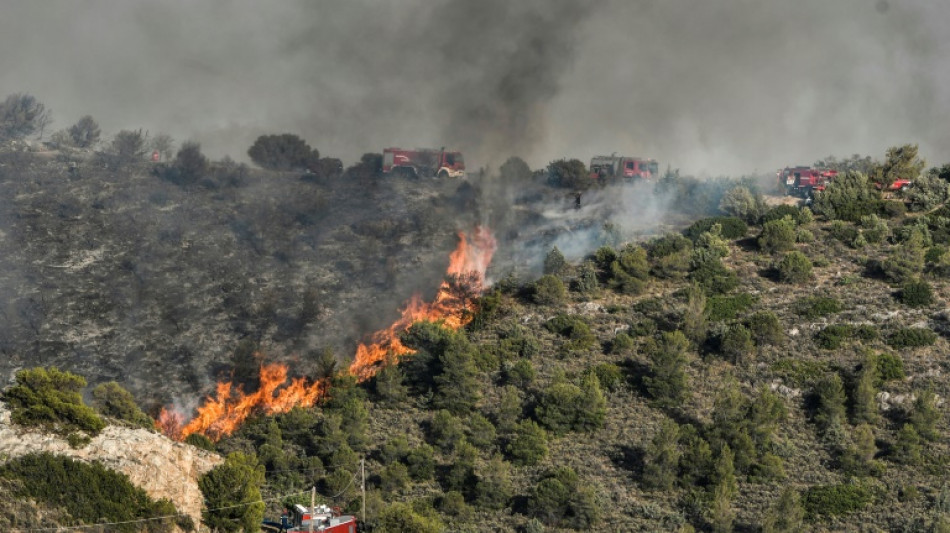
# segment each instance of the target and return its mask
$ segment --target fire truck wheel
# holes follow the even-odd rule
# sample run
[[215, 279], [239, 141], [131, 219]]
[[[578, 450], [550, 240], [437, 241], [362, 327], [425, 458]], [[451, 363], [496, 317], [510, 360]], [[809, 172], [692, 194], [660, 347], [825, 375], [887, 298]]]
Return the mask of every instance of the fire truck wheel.
[[444, 169], [439, 172], [438, 176], [440, 179], [444, 179], [448, 178], [448, 172]]

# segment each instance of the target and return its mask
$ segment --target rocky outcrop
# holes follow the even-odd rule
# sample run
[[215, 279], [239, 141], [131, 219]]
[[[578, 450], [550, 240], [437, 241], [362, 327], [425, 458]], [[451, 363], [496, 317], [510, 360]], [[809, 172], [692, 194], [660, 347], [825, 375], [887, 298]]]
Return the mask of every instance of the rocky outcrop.
[[72, 448], [65, 439], [58, 436], [11, 425], [9, 411], [0, 403], [0, 460], [9, 460], [26, 454], [47, 452], [89, 462], [98, 462], [109, 468], [126, 474], [134, 485], [142, 488], [153, 499], [168, 498], [179, 511], [192, 517], [196, 524], [200, 523], [203, 498], [197, 483], [198, 477], [224, 461], [219, 455], [185, 444], [176, 442], [158, 433], [142, 429], [134, 429], [112, 425], [107, 427], [88, 444], [78, 449]]

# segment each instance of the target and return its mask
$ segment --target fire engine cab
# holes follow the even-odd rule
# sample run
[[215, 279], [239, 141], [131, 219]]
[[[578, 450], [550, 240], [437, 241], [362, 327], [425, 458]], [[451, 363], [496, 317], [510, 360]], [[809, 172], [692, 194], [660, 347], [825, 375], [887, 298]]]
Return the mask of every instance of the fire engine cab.
[[814, 191], [822, 191], [837, 176], [838, 172], [833, 170], [822, 169], [818, 169], [806, 166], [799, 166], [795, 167], [787, 167], [778, 171], [777, 174], [779, 187], [784, 190], [787, 195], [795, 195], [807, 198], [811, 196]]
[[385, 148], [383, 152], [383, 158], [382, 171], [384, 175], [393, 174], [400, 174], [412, 177], [432, 177], [437, 176], [443, 178], [465, 178], [465, 164], [461, 152], [442, 149], [415, 149], [409, 150], [398, 148]]
[[590, 177], [595, 179], [613, 177], [650, 179], [658, 176], [658, 164], [655, 160], [636, 157], [630, 157], [610, 155], [611, 156], [596, 156], [591, 159], [590, 170]]
[[283, 533], [295, 533], [312, 531], [323, 533], [357, 533], [362, 531], [355, 516], [341, 514], [340, 509], [336, 507], [331, 507], [324, 505], [317, 505], [312, 509], [296, 504], [282, 516], [280, 522], [264, 522], [262, 530]]

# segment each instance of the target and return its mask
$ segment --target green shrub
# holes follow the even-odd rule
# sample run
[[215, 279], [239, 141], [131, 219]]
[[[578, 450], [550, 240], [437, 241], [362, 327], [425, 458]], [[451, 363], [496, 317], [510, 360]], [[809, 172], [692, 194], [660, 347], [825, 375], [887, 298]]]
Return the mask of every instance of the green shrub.
[[620, 367], [611, 363], [601, 363], [592, 367], [590, 371], [596, 375], [601, 386], [605, 389], [612, 391], [621, 385], [623, 381], [623, 376]]
[[876, 363], [880, 384], [888, 381], [902, 379], [905, 377], [903, 362], [899, 355], [885, 353], [881, 353], [876, 358]]
[[748, 293], [737, 293], [739, 294], [728, 296], [721, 295], [709, 297], [706, 301], [706, 313], [710, 321], [721, 321], [732, 320], [753, 305], [756, 301], [756, 297]]
[[423, 444], [423, 445], [412, 448], [404, 459], [411, 477], [415, 481], [422, 481], [430, 479], [434, 476], [435, 468], [434, 450], [430, 445]]
[[845, 222], [840, 220], [836, 220], [832, 222], [829, 231], [830, 235], [837, 240], [849, 246], [853, 247], [860, 234], [859, 230], [851, 224]]
[[396, 462], [386, 466], [380, 473], [380, 489], [386, 493], [392, 493], [400, 491], [409, 484], [409, 476], [408, 469], [404, 464]]
[[862, 229], [862, 234], [868, 243], [878, 244], [884, 241], [888, 236], [890, 232], [889, 226], [885, 220], [879, 218], [877, 215], [872, 214], [862, 217], [860, 222]]
[[932, 305], [935, 301], [933, 289], [928, 282], [921, 280], [911, 280], [903, 283], [898, 295], [899, 300], [905, 305], [916, 308], [926, 307]]
[[420, 509], [419, 506], [398, 502], [390, 505], [379, 513], [375, 527], [380, 531], [428, 533], [442, 533], [445, 529], [440, 519], [432, 508]]
[[781, 282], [799, 284], [810, 280], [812, 276], [812, 263], [804, 253], [797, 251], [793, 251], [786, 254], [777, 266], [778, 277]]
[[619, 332], [611, 342], [610, 351], [613, 354], [623, 354], [632, 350], [635, 345], [634, 339], [627, 333]]
[[650, 375], [643, 378], [644, 385], [648, 393], [660, 407], [673, 407], [681, 405], [688, 395], [688, 378], [685, 372], [685, 368], [687, 361], [686, 352], [689, 342], [681, 331], [673, 332], [664, 332], [659, 343], [646, 349], [652, 362]]
[[610, 263], [608, 270], [609, 274], [608, 285], [613, 289], [623, 294], [638, 294], [642, 291], [649, 276], [649, 267], [646, 251], [640, 246], [627, 245], [620, 252], [616, 260]]
[[0, 479], [16, 482], [11, 494], [23, 500], [32, 499], [43, 503], [50, 508], [63, 508], [72, 519], [87, 524], [102, 522], [121, 522], [111, 527], [113, 531], [130, 532], [146, 531], [153, 533], [173, 531], [175, 518], [133, 523], [121, 523], [154, 517], [178, 514], [174, 506], [169, 500], [154, 501], [141, 489], [133, 485], [126, 475], [106, 468], [98, 463], [85, 463], [61, 456], [46, 453], [26, 455], [10, 461], [0, 467]]
[[580, 317], [563, 314], [559, 314], [545, 323], [545, 328], [566, 338], [570, 341], [563, 348], [570, 351], [590, 349], [596, 342], [596, 338], [593, 334], [588, 324]]
[[12, 409], [11, 420], [15, 423], [27, 426], [43, 426], [67, 434], [75, 430], [85, 431], [95, 436], [107, 424], [91, 408], [83, 403], [81, 393], [87, 382], [83, 377], [60, 370], [55, 367], [46, 368], [38, 367], [19, 371], [16, 375], [16, 384], [3, 393], [3, 398]]
[[514, 434], [506, 446], [505, 451], [513, 463], [520, 466], [532, 466], [537, 464], [548, 454], [547, 435], [544, 429], [532, 420], [523, 420], [516, 426]]
[[530, 361], [523, 359], [516, 362], [507, 369], [506, 374], [506, 379], [513, 384], [520, 387], [525, 387], [531, 384], [535, 377], [536, 373], [534, 368]]
[[829, 220], [840, 220], [856, 222], [863, 216], [878, 212], [880, 204], [880, 194], [874, 190], [865, 174], [855, 171], [848, 171], [839, 175], [826, 189], [816, 196], [812, 207], [814, 211]]
[[720, 350], [727, 359], [737, 364], [744, 363], [753, 350], [754, 346], [751, 333], [748, 329], [740, 324], [734, 324], [726, 330], [721, 339], [720, 346]]
[[815, 238], [814, 234], [811, 230], [805, 229], [798, 229], [796, 232], [796, 242], [801, 243], [809, 243], [814, 242]]
[[528, 500], [529, 513], [548, 524], [580, 530], [588, 530], [598, 522], [600, 517], [600, 507], [597, 502], [596, 493], [590, 485], [583, 483], [571, 468], [561, 467], [546, 473], [531, 490]]
[[540, 305], [558, 305], [564, 302], [567, 292], [563, 282], [556, 276], [548, 274], [543, 276], [536, 281], [533, 288], [533, 298], [534, 302]]
[[878, 338], [878, 334], [877, 330], [874, 326], [865, 324], [855, 326], [846, 324], [833, 324], [826, 327], [816, 335], [816, 341], [819, 346], [825, 349], [831, 350], [838, 349], [844, 341], [853, 338], [866, 342], [874, 340]]
[[932, 345], [935, 343], [937, 336], [932, 330], [923, 328], [901, 328], [890, 335], [886, 341], [888, 345], [896, 349], [920, 347]]
[[[806, 211], [794, 205], [783, 204], [774, 207], [768, 210], [763, 217], [762, 222], [765, 223], [784, 219], [786, 216], [789, 217], [798, 224], [809, 223], [802, 220], [808, 216], [802, 214]], [[810, 209], [807, 213], [811, 214]]]
[[729, 292], [736, 288], [739, 284], [738, 276], [735, 272], [727, 268], [718, 258], [709, 258], [695, 265], [690, 274], [690, 279], [704, 289], [708, 295], [724, 294]]
[[896, 218], [904, 216], [907, 212], [907, 206], [902, 201], [892, 200], [881, 202], [881, 214], [889, 218]]
[[804, 298], [795, 303], [794, 308], [797, 314], [807, 319], [814, 319], [825, 316], [838, 313], [843, 310], [843, 306], [840, 301], [834, 298], [830, 297], [813, 296]]
[[721, 236], [726, 239], [731, 240], [739, 239], [745, 237], [748, 232], [748, 226], [742, 219], [735, 217], [710, 217], [696, 221], [684, 231], [684, 235], [695, 242], [703, 233], [710, 231], [713, 226], [717, 224], [721, 226]]
[[133, 396], [116, 382], [112, 381], [98, 385], [92, 391], [93, 405], [102, 415], [124, 421], [136, 426], [146, 428], [154, 427], [154, 421], [138, 407]]
[[746, 319], [746, 325], [752, 333], [752, 336], [756, 343], [762, 345], [772, 345], [781, 343], [784, 339], [785, 335], [777, 316], [772, 311], [762, 311], [753, 314]]
[[804, 387], [814, 382], [827, 372], [828, 366], [827, 362], [815, 361], [808, 361], [790, 358], [777, 361], [771, 365], [771, 370], [788, 381], [791, 385], [799, 387]]
[[795, 231], [795, 223], [790, 216], [782, 219], [769, 221], [764, 224], [763, 229], [758, 241], [760, 248], [764, 251], [770, 253], [789, 250], [793, 249], [796, 238]]
[[568, 269], [568, 265], [566, 259], [559, 249], [555, 246], [545, 257], [543, 267], [544, 274], [559, 275], [563, 274]]
[[860, 485], [849, 485], [840, 484], [836, 485], [822, 485], [810, 487], [805, 493], [803, 499], [803, 504], [807, 518], [814, 519], [820, 516], [832, 516], [845, 514], [863, 509], [874, 499], [870, 490]]

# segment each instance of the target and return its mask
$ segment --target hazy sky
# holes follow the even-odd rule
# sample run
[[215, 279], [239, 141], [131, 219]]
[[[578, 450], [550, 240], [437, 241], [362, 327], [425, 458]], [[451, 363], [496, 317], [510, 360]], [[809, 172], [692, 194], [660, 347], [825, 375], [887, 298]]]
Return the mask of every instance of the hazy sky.
[[0, 13], [0, 95], [28, 91], [52, 109], [56, 129], [68, 126], [84, 114], [94, 115], [107, 135], [129, 127], [169, 133], [178, 140], [199, 140], [209, 155], [246, 160], [246, 150], [260, 133], [297, 132], [323, 153], [351, 163], [361, 154], [391, 146], [454, 146], [466, 151], [469, 166], [496, 165], [512, 154], [524, 156], [534, 168], [560, 157], [590, 158], [593, 154], [615, 152], [650, 156], [688, 172], [716, 175], [770, 170], [793, 163], [808, 163], [827, 155], [869, 154], [879, 158], [886, 147], [899, 143], [920, 143], [922, 155], [933, 165], [950, 161], [950, 35], [942, 29], [950, 20], [950, 3], [930, 0], [532, 0], [262, 1], [231, 0], [129, 2], [125, 0], [53, 1], [6, 0]]

